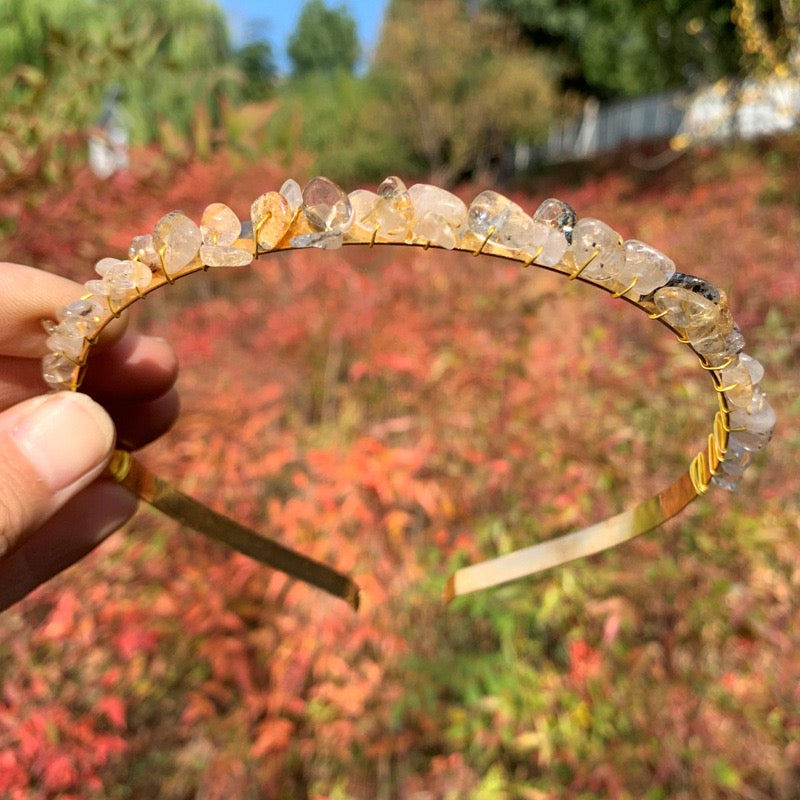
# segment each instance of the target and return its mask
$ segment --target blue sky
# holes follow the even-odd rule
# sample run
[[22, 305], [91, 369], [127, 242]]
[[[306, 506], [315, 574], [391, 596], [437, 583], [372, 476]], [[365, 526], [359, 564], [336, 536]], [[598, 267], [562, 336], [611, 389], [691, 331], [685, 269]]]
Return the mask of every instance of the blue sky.
[[[271, 43], [279, 70], [286, 72], [290, 68], [286, 53], [286, 44], [295, 27], [305, 0], [216, 0], [227, 14], [234, 44], [248, 38], [263, 38]], [[377, 41], [382, 17], [388, 0], [326, 0], [327, 7], [346, 7], [356, 22], [362, 50], [368, 54]], [[252, 29], [257, 29], [258, 37], [247, 36]]]

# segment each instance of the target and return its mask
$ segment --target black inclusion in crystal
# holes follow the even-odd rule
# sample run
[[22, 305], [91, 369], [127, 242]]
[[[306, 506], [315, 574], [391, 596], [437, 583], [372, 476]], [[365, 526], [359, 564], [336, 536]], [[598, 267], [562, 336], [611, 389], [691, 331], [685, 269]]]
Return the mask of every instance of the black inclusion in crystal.
[[675, 272], [666, 285], [669, 286], [675, 286], [686, 289], [699, 294], [709, 300], [715, 303], [720, 303], [720, 295], [719, 290], [706, 280], [698, 277], [678, 272]]

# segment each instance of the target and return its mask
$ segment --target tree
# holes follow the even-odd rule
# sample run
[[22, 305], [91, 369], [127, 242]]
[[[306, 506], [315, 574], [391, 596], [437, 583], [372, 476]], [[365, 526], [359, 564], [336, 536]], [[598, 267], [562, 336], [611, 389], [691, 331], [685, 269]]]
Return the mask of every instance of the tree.
[[326, 7], [322, 0], [307, 0], [300, 15], [297, 26], [289, 41], [288, 53], [293, 65], [293, 75], [300, 76], [315, 72], [333, 73], [339, 70], [352, 73], [359, 56], [359, 47], [355, 22], [345, 7], [332, 9]]
[[437, 182], [451, 183], [468, 174], [492, 172], [511, 143], [517, 138], [534, 139], [544, 137], [556, 103], [553, 80], [543, 60], [519, 42], [517, 35], [498, 15], [482, 8], [472, 11], [460, 0], [393, 0], [389, 6], [372, 73], [389, 88], [389, 101], [384, 105], [385, 127], [402, 137]]
[[247, 101], [261, 100], [270, 95], [272, 91], [277, 72], [272, 50], [270, 44], [263, 40], [255, 40], [244, 45], [235, 52], [235, 59], [243, 77], [242, 98]]
[[560, 63], [564, 87], [604, 98], [636, 95], [697, 85], [736, 73], [740, 67], [741, 50], [731, 15], [731, 0], [568, 0], [487, 0], [488, 5], [512, 19], [534, 46], [548, 49]]
[[220, 95], [234, 87], [236, 78], [223, 13], [211, 0], [162, 0], [145, 3], [139, 0], [0, 0], [0, 181], [10, 176], [58, 176], [72, 156], [83, 151], [85, 130], [97, 121], [103, 98], [111, 86], [119, 86], [133, 140], [142, 142], [158, 140], [168, 129], [186, 137], [199, 120], [214, 119]]

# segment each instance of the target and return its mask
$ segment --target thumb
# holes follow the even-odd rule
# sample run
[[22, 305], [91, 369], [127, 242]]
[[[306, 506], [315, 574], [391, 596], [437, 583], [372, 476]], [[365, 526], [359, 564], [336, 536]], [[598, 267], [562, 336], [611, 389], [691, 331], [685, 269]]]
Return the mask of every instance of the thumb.
[[72, 497], [96, 478], [107, 465], [113, 450], [115, 436], [113, 423], [105, 410], [86, 395], [69, 392], [61, 392], [29, 399], [0, 413], [0, 558], [28, 534], [40, 526]]

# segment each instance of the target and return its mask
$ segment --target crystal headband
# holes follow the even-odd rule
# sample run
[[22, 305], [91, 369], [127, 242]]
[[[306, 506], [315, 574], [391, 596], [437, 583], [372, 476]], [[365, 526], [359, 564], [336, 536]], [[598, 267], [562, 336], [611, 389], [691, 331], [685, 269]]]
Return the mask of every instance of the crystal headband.
[[[435, 186], [419, 184], [407, 188], [399, 178], [389, 177], [374, 191], [358, 190], [347, 194], [325, 177], [316, 177], [303, 188], [290, 179], [277, 191], [266, 192], [252, 203], [250, 220], [242, 223], [228, 206], [215, 202], [206, 208], [198, 225], [179, 211], [170, 212], [157, 223], [152, 234], [133, 238], [126, 259], [104, 258], [96, 264], [97, 279], [86, 282], [86, 294], [59, 311], [57, 321], [45, 323], [49, 353], [43, 360], [43, 377], [53, 390], [77, 391], [98, 333], [118, 314], [151, 291], [207, 268], [242, 267], [266, 253], [303, 248], [335, 249], [345, 245], [403, 244], [466, 251], [476, 256], [490, 255], [553, 271], [598, 287], [630, 303], [674, 332], [698, 357], [700, 367], [709, 374], [719, 403], [705, 447], [690, 461], [687, 471], [657, 495], [622, 513], [581, 530], [458, 570], [447, 580], [445, 599], [508, 582], [615, 546], [660, 525], [713, 485], [733, 490], [756, 454], [768, 444], [776, 417], [760, 386], [764, 368], [744, 351], [744, 339], [731, 314], [725, 294], [701, 278], [677, 272], [674, 263], [660, 251], [638, 240], [625, 241], [605, 223], [593, 218], [578, 219], [566, 202], [548, 199], [531, 215], [495, 191], [482, 191], [468, 206], [456, 196]], [[318, 587], [358, 607], [359, 589], [351, 578], [263, 536], [210, 509], [154, 475], [128, 452], [117, 450], [109, 468], [113, 476], [142, 499], [178, 521], [294, 577]]]

